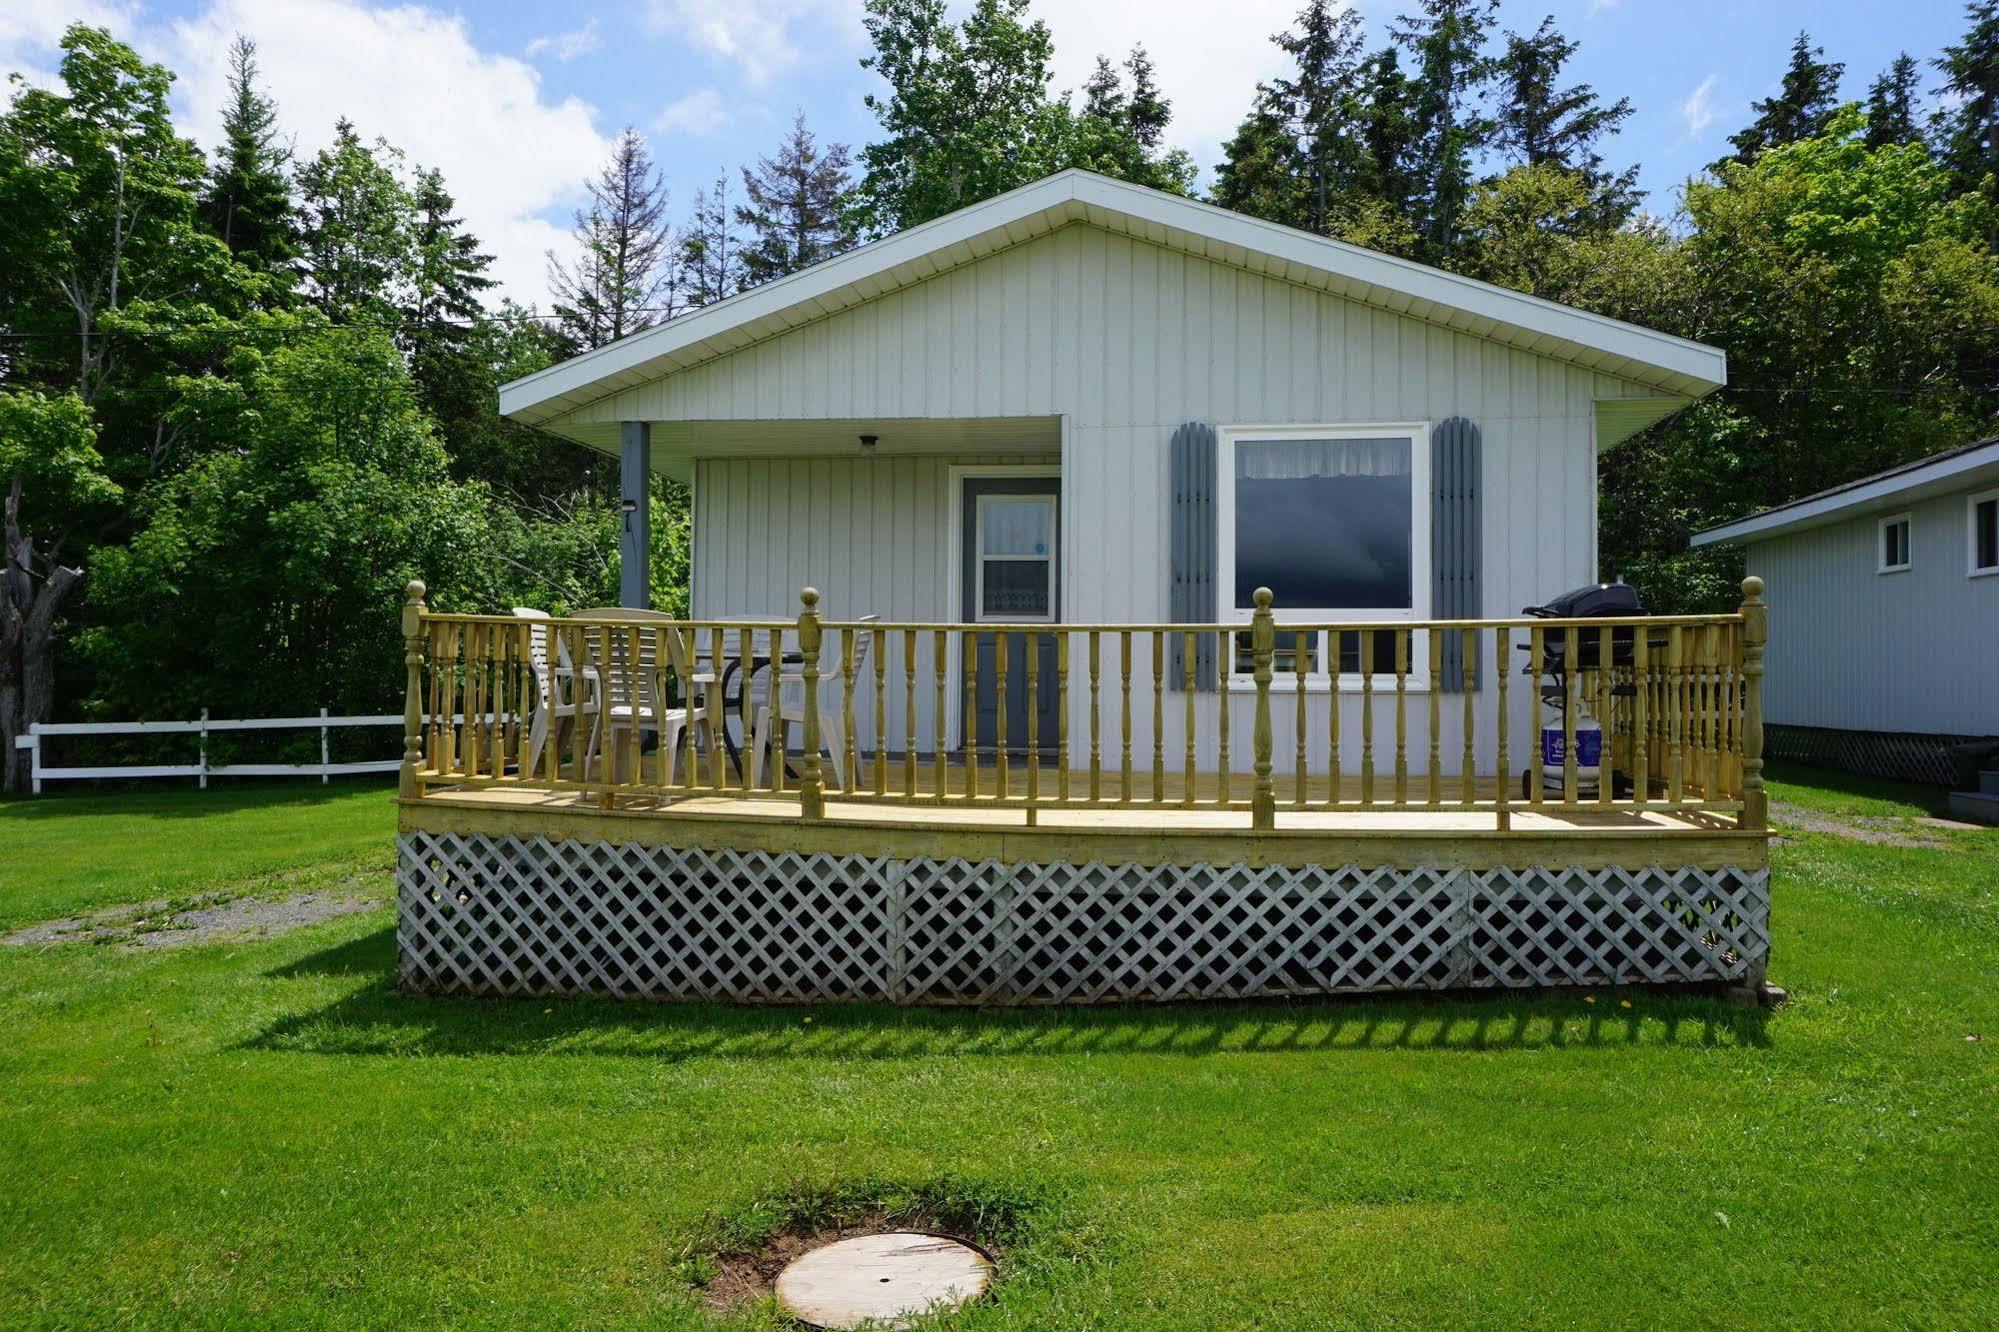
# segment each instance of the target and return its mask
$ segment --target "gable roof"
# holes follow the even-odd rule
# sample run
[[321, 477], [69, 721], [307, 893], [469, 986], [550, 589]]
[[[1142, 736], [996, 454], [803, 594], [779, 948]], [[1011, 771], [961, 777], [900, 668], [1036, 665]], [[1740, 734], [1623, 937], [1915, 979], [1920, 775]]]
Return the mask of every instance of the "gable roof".
[[1958, 447], [1842, 484], [1695, 534], [1689, 544], [1696, 547], [1726, 542], [1754, 541], [1821, 526], [1864, 512], [1902, 506], [1910, 501], [1999, 483], [1999, 436]]
[[663, 377], [1074, 223], [1084, 223], [1588, 367], [1660, 390], [1663, 396], [1699, 397], [1725, 383], [1725, 354], [1714, 348], [1299, 230], [1079, 169], [1070, 169], [863, 246], [500, 387], [500, 412], [527, 424], [544, 424], [625, 388]]

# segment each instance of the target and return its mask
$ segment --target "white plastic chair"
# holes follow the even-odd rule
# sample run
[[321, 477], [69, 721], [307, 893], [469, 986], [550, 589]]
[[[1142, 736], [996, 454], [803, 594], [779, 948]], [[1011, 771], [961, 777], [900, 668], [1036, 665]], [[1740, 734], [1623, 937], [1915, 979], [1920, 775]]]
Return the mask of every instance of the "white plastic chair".
[[[689, 706], [667, 707], [666, 669], [670, 668], [679, 678], [693, 708], [697, 736], [709, 751], [716, 742], [705, 707], [704, 689], [713, 686], [713, 674], [696, 674], [686, 661], [679, 623], [664, 613], [625, 607], [603, 607], [577, 611], [578, 618], [648, 626], [672, 626], [667, 633], [656, 634], [649, 629], [635, 634], [609, 628], [585, 629], [583, 637], [592, 658], [588, 671], [603, 681], [605, 704], [599, 711], [590, 746], [591, 763], [601, 751], [607, 732], [625, 731], [635, 747], [641, 730], [654, 729], [665, 752], [665, 783], [672, 786], [690, 713]], [[668, 659], [663, 665], [658, 658], [658, 646], [663, 641]]]
[[[775, 747], [774, 762], [782, 766], [788, 747], [789, 726], [805, 722], [804, 679], [801, 666], [784, 667], [774, 662], [772, 671], [781, 671], [767, 697], [756, 709], [751, 755], [750, 787], [762, 786], [764, 757]], [[843, 687], [837, 658], [830, 665], [822, 647], [819, 733], [822, 749], [827, 753], [836, 784], [843, 790], [850, 789], [849, 775], [844, 771], [845, 738], [838, 701]], [[858, 693], [874, 634], [859, 631], [855, 648], [854, 671]], [[857, 623], [874, 624], [878, 616], [862, 616]], [[834, 631], [827, 633], [827, 644], [837, 642]]]

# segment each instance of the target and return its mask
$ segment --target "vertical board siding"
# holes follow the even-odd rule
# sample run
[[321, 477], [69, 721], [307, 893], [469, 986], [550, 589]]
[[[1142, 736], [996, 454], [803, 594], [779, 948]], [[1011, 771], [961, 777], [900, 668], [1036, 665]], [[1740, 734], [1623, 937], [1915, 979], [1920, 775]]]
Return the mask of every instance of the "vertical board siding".
[[[1766, 580], [1771, 624], [1765, 676], [1765, 716], [1770, 723], [1868, 731], [1999, 736], [1999, 577], [1969, 577], [1966, 492], [1958, 492], [1753, 544], [1748, 549], [1748, 570]], [[1911, 516], [1909, 571], [1878, 574], [1877, 525], [1880, 517], [1906, 512]]]
[[[620, 393], [584, 410], [589, 420], [1064, 416], [1064, 617], [1076, 621], [1167, 621], [1170, 617], [1171, 435], [1184, 421], [1268, 425], [1468, 418], [1481, 432], [1481, 584], [1485, 612], [1504, 615], [1596, 578], [1596, 400], [1657, 397], [1656, 390], [1147, 242], [1077, 224], [696, 367]], [[821, 588], [827, 614], [941, 618], [957, 562], [944, 556], [950, 460], [886, 457], [874, 463], [703, 459], [696, 468], [695, 581], [698, 614], [793, 609], [804, 581]], [[1307, 698], [1312, 762], [1324, 763], [1326, 695]], [[1496, 701], [1488, 689], [1478, 698], [1479, 759], [1491, 761]], [[1525, 689], [1513, 690], [1516, 767], [1528, 752]], [[1458, 707], [1445, 707], [1441, 748], [1452, 766], [1460, 749]], [[1410, 704], [1410, 753], [1427, 752], [1427, 707]], [[1359, 697], [1342, 696], [1342, 736], [1359, 736]], [[1150, 706], [1135, 707], [1134, 748], [1150, 750]], [[1180, 708], [1166, 707], [1170, 747], [1179, 743]], [[1149, 688], [1151, 666], [1141, 643], [1133, 668]], [[1247, 736], [1247, 698], [1237, 697], [1236, 736]], [[1071, 717], [1071, 734], [1087, 733], [1082, 700]], [[1201, 761], [1213, 761], [1214, 738], [1204, 735]]]

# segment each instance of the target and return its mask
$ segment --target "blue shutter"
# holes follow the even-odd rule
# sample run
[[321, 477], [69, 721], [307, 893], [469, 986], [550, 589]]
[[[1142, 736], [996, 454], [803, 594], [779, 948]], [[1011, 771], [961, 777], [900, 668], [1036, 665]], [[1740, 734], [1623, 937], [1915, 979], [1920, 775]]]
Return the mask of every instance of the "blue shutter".
[[[1170, 587], [1169, 618], [1172, 623], [1212, 623], [1217, 621], [1215, 492], [1216, 486], [1216, 432], [1210, 424], [1190, 422], [1176, 428], [1171, 440]], [[1212, 635], [1201, 635], [1196, 642], [1195, 677], [1197, 691], [1211, 691], [1217, 688], [1216, 641]], [[1169, 636], [1168, 686], [1176, 686], [1185, 679], [1185, 643], [1183, 635]]]
[[[1483, 605], [1480, 582], [1481, 546], [1480, 497], [1482, 468], [1480, 431], [1474, 423], [1460, 416], [1439, 423], [1432, 435], [1432, 533], [1433, 617], [1443, 620], [1481, 618]], [[1446, 692], [1459, 693], [1478, 688], [1479, 666], [1475, 641], [1472, 661], [1463, 661], [1460, 635], [1447, 635], [1442, 650], [1442, 678], [1437, 684]]]

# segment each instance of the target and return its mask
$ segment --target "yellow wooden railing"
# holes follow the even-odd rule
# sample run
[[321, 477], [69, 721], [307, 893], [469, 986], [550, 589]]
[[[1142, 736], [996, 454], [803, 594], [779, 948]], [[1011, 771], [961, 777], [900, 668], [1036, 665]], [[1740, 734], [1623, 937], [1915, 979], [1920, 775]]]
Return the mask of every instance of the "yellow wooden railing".
[[[795, 801], [804, 818], [824, 818], [828, 801], [1019, 809], [1030, 824], [1048, 809], [1160, 807], [1247, 813], [1249, 830], [1275, 828], [1279, 811], [1483, 811], [1505, 830], [1519, 810], [1702, 812], [1763, 829], [1761, 688], [1767, 621], [1761, 580], [1748, 578], [1739, 610], [1725, 615], [1300, 624], [1279, 620], [1264, 590], [1248, 623], [1011, 625], [821, 620], [818, 592], [806, 589], [796, 621], [673, 620], [628, 612], [550, 619], [431, 613], [413, 582], [402, 614], [408, 672], [403, 794], [417, 797], [433, 787], [513, 787], [671, 800], [718, 796]], [[758, 704], [789, 701], [801, 742], [769, 757], [759, 782], [747, 757]], [[1577, 727], [1586, 711], [1602, 727], [1605, 776], [1589, 791], [1578, 765]], [[996, 735], [981, 735], [976, 662], [982, 638], [990, 642]], [[1539, 779], [1542, 727], [1560, 726], [1561, 766]], [[1441, 690], [1451, 644], [1475, 686], [1457, 695]], [[1023, 734], [1008, 723], [1008, 690], [1024, 690]], [[1211, 688], [1196, 688], [1203, 646], [1217, 663]], [[1240, 713], [1250, 714], [1250, 763], [1240, 772]], [[1422, 748], [1410, 754], [1411, 711], [1425, 720]], [[1052, 689], [1053, 736], [1043, 732], [1041, 703]], [[1169, 647], [1178, 643], [1179, 669], [1168, 679]], [[1455, 755], [1443, 744], [1455, 710]], [[949, 709], [963, 703], [955, 737]]]

